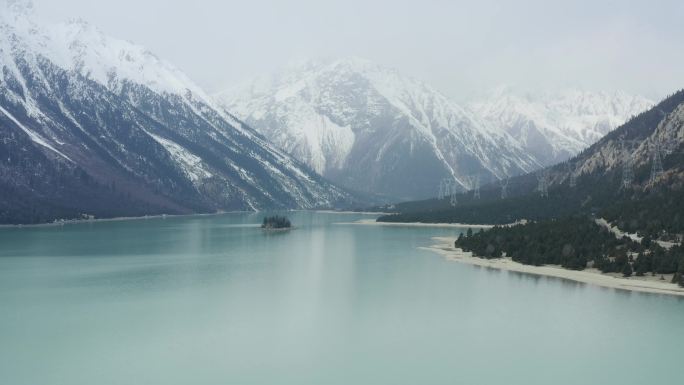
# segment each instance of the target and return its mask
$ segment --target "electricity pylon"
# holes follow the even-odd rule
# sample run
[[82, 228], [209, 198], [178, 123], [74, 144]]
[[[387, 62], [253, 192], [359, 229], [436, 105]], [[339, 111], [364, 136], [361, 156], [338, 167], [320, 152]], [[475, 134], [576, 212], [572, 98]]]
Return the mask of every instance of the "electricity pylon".
[[548, 169], [542, 169], [544, 170], [540, 170], [537, 176], [538, 182], [538, 190], [542, 198], [547, 198], [549, 195], [548, 190], [549, 180], [549, 173]]
[[623, 164], [622, 177], [622, 188], [626, 189], [630, 188], [633, 184], [634, 178], [633, 149], [635, 144], [641, 143], [640, 141], [624, 140], [622, 143], [622, 160]]
[[437, 198], [438, 200], [442, 200], [443, 198], [443, 180], [440, 180], [438, 187], [438, 193]]
[[450, 199], [450, 205], [452, 206], [456, 206], [458, 202], [457, 197], [457, 185], [454, 180], [454, 183], [451, 184]]
[[451, 190], [450, 185], [451, 184], [451, 180], [447, 178], [444, 178], [440, 180], [438, 192], [438, 199], [441, 200], [445, 199], [450, 193]]
[[576, 173], [577, 169], [577, 165], [574, 165], [567, 161], [566, 166], [568, 174], [568, 181], [569, 187], [573, 188], [576, 187], [577, 181], [577, 177]]
[[458, 184], [456, 181], [449, 178], [444, 178], [439, 182], [438, 195], [438, 200], [443, 200], [449, 198], [450, 205], [455, 206], [457, 203]]
[[664, 172], [662, 162], [661, 152], [662, 150], [661, 143], [657, 140], [651, 143], [651, 149], [652, 163], [651, 172], [649, 180], [649, 186], [653, 187], [660, 178]]
[[473, 192], [473, 199], [480, 199], [480, 176], [481, 175], [477, 174], [475, 175], [471, 175], [467, 177], [468, 181], [470, 190]]
[[508, 195], [507, 190], [509, 179], [507, 178], [503, 178], [499, 180], [499, 184], [501, 188], [501, 198], [502, 200], [507, 198]]
[[633, 163], [633, 157], [631, 152], [627, 152], [623, 154], [623, 161], [622, 184], [622, 188], [627, 189], [631, 187], [633, 183], [634, 178]]

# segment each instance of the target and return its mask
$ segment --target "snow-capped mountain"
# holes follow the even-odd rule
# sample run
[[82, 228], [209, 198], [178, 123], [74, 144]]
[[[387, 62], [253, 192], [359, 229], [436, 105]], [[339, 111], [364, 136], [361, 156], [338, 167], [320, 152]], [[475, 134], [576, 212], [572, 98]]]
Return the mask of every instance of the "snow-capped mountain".
[[[548, 182], [551, 189], [560, 186], [555, 192], [562, 192], [566, 198], [579, 198], [584, 204], [591, 202], [598, 205], [605, 204], [606, 200], [643, 199], [639, 194], [650, 194], [654, 192], [652, 183], [660, 187], [669, 186], [675, 191], [680, 191], [684, 180], [684, 90], [679, 90], [610, 132], [577, 155], [566, 161], [547, 168]], [[538, 174], [527, 174], [511, 180], [511, 184], [519, 194], [535, 192], [538, 187]], [[575, 188], [569, 185], [571, 179], [575, 181]]]
[[441, 178], [453, 179], [464, 189], [472, 186], [471, 176], [478, 175], [482, 181], [492, 180], [533, 170], [539, 165], [505, 132], [492, 129], [479, 122], [469, 113], [426, 84], [401, 75], [395, 71], [361, 59], [354, 58], [327, 62], [310, 61], [287, 69], [272, 76], [260, 78], [244, 86], [218, 94], [217, 98], [223, 105], [280, 147], [334, 182], [357, 190], [374, 192], [400, 198], [419, 198], [436, 196]]
[[42, 221], [59, 217], [72, 217], [80, 213], [101, 216], [202, 212], [245, 209], [330, 207], [341, 201], [349, 202], [351, 196], [327, 182], [226, 112], [178, 69], [140, 46], [110, 37], [84, 22], [76, 21], [55, 25], [45, 25], [35, 21], [30, 1], [10, 0], [0, 4], [0, 160], [0, 219], [7, 222]]
[[[629, 124], [624, 125], [603, 138], [578, 157], [572, 160], [578, 173], [603, 173], [611, 171], [622, 174], [625, 160], [629, 159], [631, 166], [635, 169], [641, 168], [649, 172], [653, 165], [655, 152], [657, 152], [665, 172], [663, 177], [668, 177], [678, 173], [675, 178], [681, 181], [684, 176], [682, 172], [684, 168], [682, 147], [684, 146], [684, 91], [678, 91], [648, 111], [638, 116], [638, 120]], [[635, 182], [643, 185], [648, 182], [649, 174], [643, 172]]]
[[510, 87], [500, 87], [481, 101], [469, 103], [467, 108], [491, 126], [505, 131], [518, 140], [530, 154], [546, 166], [572, 157], [598, 140], [610, 131], [621, 125], [631, 117], [652, 107], [655, 103], [647, 98], [618, 91], [614, 92], [591, 92], [572, 89], [551, 93], [535, 94], [520, 92]]

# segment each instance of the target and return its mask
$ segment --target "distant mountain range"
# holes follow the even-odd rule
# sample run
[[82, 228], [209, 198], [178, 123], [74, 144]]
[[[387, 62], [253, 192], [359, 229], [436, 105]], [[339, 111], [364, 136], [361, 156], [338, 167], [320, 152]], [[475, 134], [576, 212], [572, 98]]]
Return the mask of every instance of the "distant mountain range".
[[439, 181], [444, 178], [455, 181], [460, 189], [469, 189], [475, 182], [472, 177], [478, 176], [482, 180], [493, 180], [534, 170], [541, 165], [511, 136], [501, 130], [493, 129], [428, 85], [362, 59], [346, 59], [328, 62], [311, 61], [274, 75], [258, 79], [243, 87], [221, 93], [217, 96], [228, 109], [273, 141], [276, 145], [309, 165], [324, 176], [341, 185], [358, 190], [370, 191], [401, 199], [434, 196], [437, 192]]
[[400, 214], [381, 218], [388, 221], [454, 222], [465, 223], [510, 223], [521, 219], [538, 220], [565, 218], [580, 215], [602, 217], [624, 230], [667, 240], [680, 239], [684, 233], [684, 89], [669, 96], [652, 108], [637, 115], [571, 159], [536, 172], [512, 178], [507, 186], [507, 197], [502, 198], [500, 185], [493, 184], [482, 187], [480, 200], [470, 194], [457, 195], [457, 205], [451, 205], [448, 199], [436, 199], [408, 202], [376, 209], [386, 211], [393, 210]]
[[421, 199], [437, 195], [441, 181], [448, 179], [460, 191], [529, 172], [577, 153], [622, 121], [650, 105], [647, 99], [622, 93], [607, 94], [575, 91], [537, 97], [524, 96], [508, 90], [462, 107], [424, 83], [360, 58], [322, 62], [312, 61], [254, 81], [236, 89], [209, 96], [177, 68], [138, 45], [110, 37], [81, 20], [46, 26], [34, 17], [30, 0], [0, 1], [0, 223], [36, 223], [62, 219], [247, 210], [348, 207], [366, 203], [377, 194], [393, 200]]
[[302, 208], [331, 207], [352, 202], [353, 197], [328, 182], [225, 111], [178, 69], [138, 45], [109, 37], [85, 22], [76, 21], [55, 25], [43, 25], [35, 20], [30, 1], [6, 1], [0, 6], [0, 223], [30, 223], [84, 216], [104, 217], [166, 213], [170, 214], [275, 208]]
[[483, 184], [528, 172], [573, 156], [628, 119], [653, 105], [648, 99], [623, 93], [594, 93], [573, 90], [535, 96], [519, 94], [508, 88], [500, 88], [482, 101], [473, 102], [461, 107], [430, 86], [363, 59], [352, 58], [332, 61], [309, 61], [218, 94], [217, 98], [224, 106], [286, 151], [336, 183], [355, 189], [385, 194], [399, 200], [423, 198], [437, 195], [440, 179], [454, 180], [460, 190], [474, 188], [478, 180]]
[[500, 87], [481, 100], [469, 103], [467, 108], [491, 126], [502, 129], [512, 136], [539, 162], [545, 165], [550, 165], [567, 159], [577, 154], [632, 117], [652, 107], [656, 103], [646, 98], [619, 91], [611, 92], [592, 92], [573, 89], [568, 89], [553, 93], [541, 93], [537, 94], [521, 92], [511, 87]]

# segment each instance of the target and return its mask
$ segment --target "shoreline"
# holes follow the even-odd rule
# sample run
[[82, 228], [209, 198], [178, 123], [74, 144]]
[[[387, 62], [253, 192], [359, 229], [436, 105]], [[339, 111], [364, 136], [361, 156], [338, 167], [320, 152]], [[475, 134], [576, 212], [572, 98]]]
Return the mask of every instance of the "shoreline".
[[343, 214], [347, 215], [349, 214], [370, 215], [388, 215], [391, 213], [379, 212], [367, 211], [363, 211], [335, 210], [293, 210], [296, 211], [311, 211], [320, 213], [331, 214]]
[[[479, 224], [446, 223], [434, 223], [412, 222], [377, 222], [376, 220], [368, 219], [363, 219], [353, 222], [340, 222], [336, 224], [351, 225], [359, 225], [382, 226], [407, 227], [447, 227], [462, 228], [485, 229], [489, 229], [494, 227], [497, 225]], [[510, 226], [515, 224], [504, 225], [506, 226]]]
[[637, 277], [633, 276], [628, 278], [623, 277], [618, 274], [612, 275], [601, 273], [598, 269], [572, 270], [553, 265], [537, 266], [527, 265], [513, 261], [509, 258], [486, 259], [473, 256], [471, 252], [465, 252], [454, 247], [455, 237], [435, 237], [431, 239], [440, 243], [425, 247], [420, 247], [420, 249], [431, 251], [443, 256], [447, 260], [477, 266], [516, 272], [569, 280], [601, 287], [645, 293], [670, 295], [684, 297], [684, 288], [677, 286], [668, 280], [662, 281], [655, 277]]
[[45, 227], [49, 227], [69, 225], [108, 222], [129, 221], [133, 221], [153, 219], [179, 218], [188, 217], [206, 217], [237, 213], [248, 213], [248, 211], [231, 211], [227, 212], [205, 213], [183, 214], [162, 214], [138, 216], [121, 217], [86, 219], [72, 219], [46, 223], [26, 224], [0, 224], [0, 229], [22, 228]]
[[[221, 212], [207, 213], [177, 214], [161, 214], [137, 216], [130, 216], [106, 218], [84, 219], [74, 219], [62, 220], [45, 223], [19, 224], [0, 224], [0, 230], [5, 229], [44, 227], [50, 227], [79, 224], [126, 221], [132, 221], [154, 219], [179, 218], [202, 217], [218, 216], [228, 214], [251, 213], [270, 212], [268, 211], [219, 211]], [[350, 215], [354, 214], [365, 215], [382, 215], [386, 213], [378, 212], [364, 212], [346, 211], [324, 210], [285, 210], [283, 211], [302, 212], [314, 212]]]

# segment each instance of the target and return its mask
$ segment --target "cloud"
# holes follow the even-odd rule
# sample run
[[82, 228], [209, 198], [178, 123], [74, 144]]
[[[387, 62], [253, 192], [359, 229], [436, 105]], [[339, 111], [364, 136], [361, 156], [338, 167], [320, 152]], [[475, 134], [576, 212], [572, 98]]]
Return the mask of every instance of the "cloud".
[[474, 92], [503, 83], [514, 83], [530, 88], [550, 88], [564, 86], [582, 86], [586, 88], [621, 89], [657, 97], [683, 86], [684, 26], [677, 18], [684, 13], [684, 3], [672, 0], [654, 3], [631, 1], [543, 1], [539, 0], [503, 1], [371, 1], [349, 0], [324, 1], [302, 0], [285, 2], [277, 0], [230, 1], [126, 0], [94, 2], [87, 0], [34, 0], [38, 12], [53, 20], [79, 16], [94, 23], [110, 34], [143, 44], [159, 55], [175, 63], [211, 92], [240, 82], [246, 78], [280, 67], [295, 58], [361, 56], [396, 68], [412, 76], [423, 79], [455, 98], [466, 98]]

